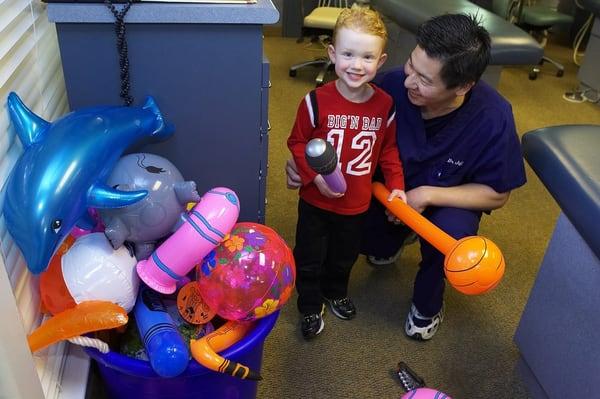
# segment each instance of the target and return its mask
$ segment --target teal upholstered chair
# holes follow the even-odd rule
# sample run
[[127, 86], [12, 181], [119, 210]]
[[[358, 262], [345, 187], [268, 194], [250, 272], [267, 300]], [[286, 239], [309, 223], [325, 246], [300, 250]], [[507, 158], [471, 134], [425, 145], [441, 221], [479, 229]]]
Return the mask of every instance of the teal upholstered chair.
[[[538, 39], [543, 47], [546, 43], [548, 38], [548, 31], [553, 27], [563, 25], [570, 25], [573, 21], [573, 17], [559, 12], [555, 8], [545, 5], [537, 4], [533, 1], [527, 0], [493, 0], [492, 6], [495, 13], [514, 23], [531, 34]], [[564, 66], [548, 57], [544, 55], [538, 64], [529, 72], [529, 78], [533, 80], [537, 78], [541, 65], [545, 62], [550, 63], [556, 67], [557, 71], [556, 76], [561, 77], [564, 73]]]

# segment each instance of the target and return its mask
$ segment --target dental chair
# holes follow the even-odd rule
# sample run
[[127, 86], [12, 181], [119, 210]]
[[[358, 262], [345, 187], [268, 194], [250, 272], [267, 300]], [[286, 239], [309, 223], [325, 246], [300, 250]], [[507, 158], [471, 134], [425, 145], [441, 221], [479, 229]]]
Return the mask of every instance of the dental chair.
[[[548, 38], [548, 32], [552, 27], [571, 24], [573, 21], [573, 17], [559, 12], [554, 8], [549, 6], [535, 4], [535, 1], [525, 0], [493, 0], [492, 6], [493, 12], [499, 15], [520, 27], [538, 39], [542, 47], [546, 45]], [[564, 66], [561, 64], [544, 55], [537, 65], [529, 72], [529, 79], [535, 80], [539, 74], [541, 65], [545, 62], [552, 64], [557, 69], [556, 76], [561, 78], [564, 73]]]
[[[302, 42], [304, 37], [311, 36], [313, 41], [319, 41], [325, 46], [330, 43], [331, 38], [338, 16], [344, 8], [348, 8], [348, 0], [319, 0], [318, 6], [304, 17], [302, 31], [302, 35], [298, 42]], [[321, 67], [315, 81], [316, 86], [321, 86], [324, 82], [327, 72], [333, 69], [333, 65], [326, 53], [325, 56], [320, 57], [310, 61], [306, 61], [292, 66], [289, 70], [289, 77], [296, 77], [297, 71], [305, 67]], [[301, 1], [302, 16], [304, 14], [304, 1]]]
[[600, 328], [600, 297], [597, 290], [600, 284], [600, 168], [597, 152], [600, 142], [600, 125], [565, 125], [542, 128], [523, 134], [522, 147], [525, 159], [557, 203], [561, 211], [513, 339], [520, 353], [517, 369], [532, 399], [582, 398], [597, 398], [600, 391], [600, 347], [598, 343], [598, 332]]
[[581, 0], [580, 6], [592, 14], [590, 21], [592, 25], [591, 31], [588, 42], [585, 49], [585, 54], [577, 75], [580, 84], [578, 88], [563, 95], [566, 100], [578, 103], [589, 101], [593, 103], [600, 104], [600, 75], [598, 71], [600, 68], [600, 0]]

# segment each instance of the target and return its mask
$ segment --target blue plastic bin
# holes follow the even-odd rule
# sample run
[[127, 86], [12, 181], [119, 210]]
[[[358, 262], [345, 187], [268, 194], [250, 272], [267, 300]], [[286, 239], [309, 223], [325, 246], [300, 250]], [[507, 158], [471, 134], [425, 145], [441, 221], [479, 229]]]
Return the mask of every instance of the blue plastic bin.
[[[209, 370], [202, 366], [192, 359], [187, 369], [179, 376], [172, 378], [162, 378], [155, 373], [150, 366], [149, 362], [136, 359], [114, 352], [103, 354], [95, 349], [85, 348], [88, 355], [96, 361], [108, 395], [113, 399], [131, 399], [135, 398], [154, 399], [247, 399], [256, 398], [258, 381], [243, 380]], [[242, 363], [257, 371], [261, 369], [264, 341], [274, 326], [278, 317], [279, 311], [257, 321], [255, 328], [245, 337], [237, 343], [221, 353], [223, 357]]]

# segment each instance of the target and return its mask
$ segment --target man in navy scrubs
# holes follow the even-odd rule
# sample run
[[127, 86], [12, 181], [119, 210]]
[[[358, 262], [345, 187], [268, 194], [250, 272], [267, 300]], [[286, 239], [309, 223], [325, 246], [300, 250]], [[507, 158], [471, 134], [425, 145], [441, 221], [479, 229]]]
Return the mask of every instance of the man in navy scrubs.
[[[421, 25], [416, 35], [417, 45], [410, 55], [404, 67], [387, 71], [376, 78], [375, 82], [393, 97], [396, 106], [397, 142], [404, 170], [408, 204], [421, 213], [430, 221], [456, 239], [477, 234], [481, 215], [503, 206], [508, 201], [510, 191], [526, 183], [525, 170], [510, 104], [480, 78], [488, 64], [490, 55], [490, 36], [474, 17], [461, 14], [447, 14], [433, 18]], [[409, 337], [420, 340], [432, 339], [443, 319], [443, 296], [445, 285], [443, 266], [444, 255], [421, 238], [421, 264], [414, 283], [412, 305], [405, 323], [405, 332]], [[411, 236], [411, 231], [385, 212], [384, 207], [374, 200], [367, 216], [363, 237], [362, 251], [370, 263], [377, 265], [393, 263], [399, 255], [406, 239]], [[300, 184], [292, 161], [286, 167], [289, 188], [297, 188]]]

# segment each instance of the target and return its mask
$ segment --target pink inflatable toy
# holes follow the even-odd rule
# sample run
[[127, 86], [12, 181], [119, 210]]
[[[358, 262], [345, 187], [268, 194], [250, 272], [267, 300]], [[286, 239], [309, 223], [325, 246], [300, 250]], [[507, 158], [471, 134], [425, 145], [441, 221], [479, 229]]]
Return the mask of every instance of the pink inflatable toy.
[[105, 227], [101, 220], [97, 210], [94, 208], [88, 208], [88, 215], [92, 220], [95, 224], [91, 230], [84, 229], [77, 226], [73, 227], [70, 233], [75, 239], [88, 234], [96, 232], [104, 232]]
[[293, 291], [296, 274], [293, 253], [286, 243], [272, 228], [256, 223], [243, 222], [236, 224], [225, 241], [206, 256], [199, 268], [198, 291], [208, 307], [224, 319], [248, 321], [267, 316], [282, 307], [289, 299]]
[[239, 215], [239, 199], [232, 190], [222, 187], [217, 187], [205, 193], [200, 202], [189, 212], [184, 214], [184, 223], [145, 260], [139, 261], [136, 267], [139, 277], [151, 288], [163, 294], [175, 293], [177, 281], [181, 279], [200, 262], [212, 250], [217, 247], [234, 226]]
[[419, 389], [409, 391], [400, 398], [403, 399], [452, 399], [451, 397], [439, 391], [433, 389], [427, 388], [417, 388]]

